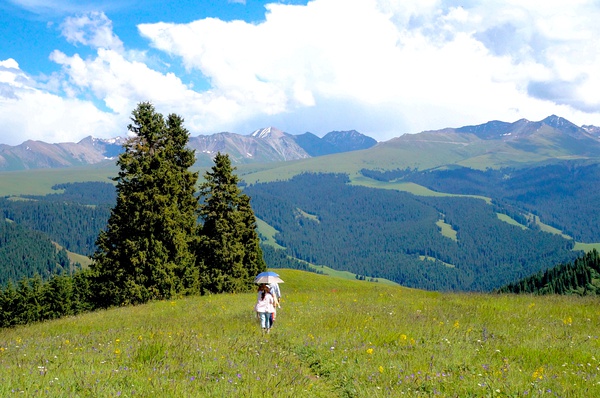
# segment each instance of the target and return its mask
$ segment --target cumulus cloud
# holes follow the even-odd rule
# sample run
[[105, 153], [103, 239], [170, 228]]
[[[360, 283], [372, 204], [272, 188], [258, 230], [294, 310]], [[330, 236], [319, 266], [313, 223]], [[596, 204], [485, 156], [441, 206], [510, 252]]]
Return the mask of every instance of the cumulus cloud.
[[22, 71], [16, 61], [11, 59], [0, 62], [0, 124], [3, 128], [3, 134], [2, 139], [4, 143], [15, 145], [29, 139], [41, 140], [47, 142], [75, 142], [88, 135], [124, 135], [123, 129], [116, 125], [110, 116], [98, 110], [91, 102], [74, 98], [67, 99], [35, 87], [35, 82]]
[[[113, 31], [112, 22], [102, 11], [66, 18], [61, 27], [64, 37], [72, 44], [91, 47], [95, 52], [91, 57], [55, 50], [49, 58], [60, 68], [42, 88], [9, 60], [0, 64], [0, 95], [3, 101], [21, 101], [30, 95], [29, 104], [47, 97], [60, 111], [71, 106], [82, 110], [80, 119], [103, 132], [123, 126], [137, 102], [151, 100], [161, 112], [182, 114], [192, 134], [207, 134], [222, 131], [245, 133], [270, 124], [292, 133], [312, 132], [320, 135], [332, 130], [355, 129], [381, 140], [419, 131], [498, 120], [513, 121], [523, 117], [536, 121], [554, 113], [579, 124], [600, 124], [600, 75], [600, 23], [600, 8], [594, 0], [536, 2], [532, 0], [473, 2], [458, 2], [454, 0], [408, 0], [399, 2], [386, 0], [314, 0], [305, 5], [267, 4], [264, 21], [252, 23], [205, 18], [187, 23], [158, 22], [138, 25], [139, 34], [147, 40], [151, 48], [132, 51]], [[156, 68], [146, 55], [147, 50], [164, 59], [164, 68]], [[199, 91], [189, 81], [206, 78], [210, 87]], [[179, 65], [186, 73], [176, 74]]]
[[[353, 104], [367, 116], [371, 114], [386, 118], [388, 123], [363, 121], [365, 132], [388, 138], [402, 133], [465, 123], [484, 122], [491, 119], [542, 118], [551, 113], [580, 118], [586, 115], [597, 121], [598, 113], [589, 113], [599, 104], [600, 92], [588, 89], [596, 80], [593, 70], [600, 67], [598, 36], [600, 29], [594, 21], [600, 14], [593, 2], [551, 2], [541, 7], [535, 2], [488, 2], [462, 7], [441, 1], [373, 1], [316, 0], [304, 6], [273, 4], [267, 6], [266, 20], [259, 24], [204, 19], [187, 24], [145, 24], [139, 26], [140, 33], [151, 41], [152, 46], [181, 60], [186, 67], [208, 76], [215, 90], [245, 108], [247, 101], [263, 104], [253, 119], [264, 120], [271, 114], [295, 120], [294, 114], [325, 113], [316, 111], [308, 112], [306, 108]], [[321, 125], [321, 133], [348, 123], [341, 117]], [[297, 124], [290, 129], [301, 132], [304, 126]], [[384, 131], [375, 128], [383, 125], [390, 126]], [[381, 109], [389, 109], [389, 114], [382, 115]]]
[[81, 44], [95, 48], [111, 49], [119, 52], [123, 52], [123, 44], [119, 38], [113, 33], [112, 23], [103, 12], [99, 12], [95, 11], [81, 16], [66, 18], [61, 27], [62, 34], [70, 43]]

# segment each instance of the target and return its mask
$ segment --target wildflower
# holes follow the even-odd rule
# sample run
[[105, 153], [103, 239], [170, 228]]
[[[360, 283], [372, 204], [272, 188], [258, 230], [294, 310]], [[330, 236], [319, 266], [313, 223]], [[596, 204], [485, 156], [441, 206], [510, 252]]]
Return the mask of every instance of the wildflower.
[[405, 341], [406, 339], [407, 341], [407, 336], [405, 334], [401, 334], [400, 337], [400, 339]]
[[459, 328], [459, 322], [457, 319], [454, 323], [453, 327], [457, 329]]
[[140, 334], [137, 339], [139, 340], [137, 341], [142, 341], [143, 339], [143, 338]]
[[120, 349], [117, 348], [114, 352], [116, 355], [120, 355], [121, 353]]
[[373, 348], [369, 348], [368, 350], [367, 348], [367, 353], [371, 355], [372, 353], [373, 355]]
[[543, 378], [543, 367], [541, 367], [539, 368], [533, 372], [532, 377], [535, 380], [542, 380]]
[[379, 366], [379, 372], [382, 373], [384, 372], [384, 370], [383, 366]]
[[572, 319], [570, 316], [564, 319], [563, 320], [563, 324], [568, 325], [566, 326], [571, 326], [572, 324]]

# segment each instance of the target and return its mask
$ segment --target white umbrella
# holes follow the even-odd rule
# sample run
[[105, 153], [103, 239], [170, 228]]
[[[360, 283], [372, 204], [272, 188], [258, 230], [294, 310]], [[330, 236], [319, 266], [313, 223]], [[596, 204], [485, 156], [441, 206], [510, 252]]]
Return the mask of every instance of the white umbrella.
[[254, 283], [259, 284], [281, 283], [285, 283], [284, 282], [279, 276], [271, 275], [264, 275], [260, 276], [260, 275], [255, 278]]

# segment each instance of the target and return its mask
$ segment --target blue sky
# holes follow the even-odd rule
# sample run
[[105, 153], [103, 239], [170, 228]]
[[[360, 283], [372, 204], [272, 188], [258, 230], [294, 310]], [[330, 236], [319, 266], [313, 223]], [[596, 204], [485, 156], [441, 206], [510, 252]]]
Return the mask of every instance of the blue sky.
[[523, 0], [516, 1], [370, 0], [289, 0], [275, 1], [229, 0], [106, 0], [0, 0], [0, 143], [16, 145], [28, 139], [50, 142], [75, 142], [89, 135], [104, 138], [125, 135], [131, 112], [140, 101], [152, 101], [159, 112], [180, 114], [192, 136], [227, 131], [246, 135], [259, 128], [273, 126], [295, 135], [309, 131], [320, 136], [330, 131], [354, 129], [382, 141], [408, 133], [501, 120], [511, 122], [523, 118], [536, 121], [554, 113], [578, 124], [600, 124], [600, 4], [594, 0], [549, 1]]

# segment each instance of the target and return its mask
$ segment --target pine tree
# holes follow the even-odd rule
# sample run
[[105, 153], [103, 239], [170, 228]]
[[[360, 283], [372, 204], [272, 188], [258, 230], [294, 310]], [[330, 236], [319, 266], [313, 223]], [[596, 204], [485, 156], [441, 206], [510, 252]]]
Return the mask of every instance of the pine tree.
[[256, 230], [256, 220], [250, 205], [250, 200], [248, 196], [242, 193], [238, 185], [239, 180], [235, 173], [228, 155], [218, 153], [214, 160], [215, 164], [205, 175], [205, 182], [200, 185], [201, 202], [200, 207], [200, 216], [202, 223], [199, 227], [199, 240], [197, 250], [197, 256], [199, 260], [201, 293], [239, 292], [246, 291], [251, 288], [254, 276], [266, 268], [259, 245], [259, 240]]
[[127, 128], [136, 135], [123, 144], [125, 151], [120, 155], [117, 164], [120, 170], [115, 180], [117, 184], [117, 202], [110, 215], [106, 229], [99, 234], [92, 266], [96, 306], [103, 307], [114, 305], [143, 303], [149, 300], [168, 298], [197, 287], [194, 277], [195, 258], [191, 246], [197, 223], [198, 200], [194, 195], [199, 174], [188, 171], [195, 161], [194, 151], [186, 148], [190, 135], [183, 125], [183, 119], [173, 113], [165, 120], [150, 103], [140, 103], [133, 112], [132, 123]]

